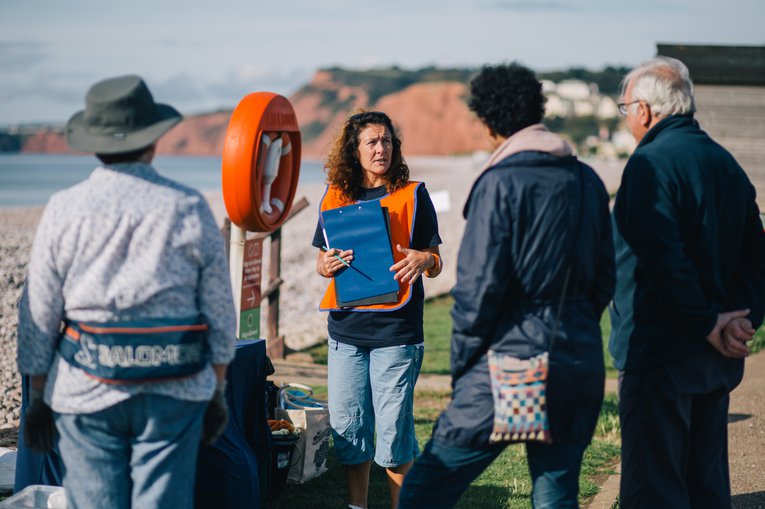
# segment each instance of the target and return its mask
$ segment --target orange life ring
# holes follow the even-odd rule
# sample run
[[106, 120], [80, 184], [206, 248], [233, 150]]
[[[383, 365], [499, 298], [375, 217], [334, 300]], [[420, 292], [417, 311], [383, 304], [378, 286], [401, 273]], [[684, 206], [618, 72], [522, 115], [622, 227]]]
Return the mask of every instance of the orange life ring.
[[267, 232], [275, 230], [284, 222], [290, 211], [299, 179], [301, 138], [297, 120], [292, 107], [288, 100], [282, 96], [268, 92], [257, 92], [245, 96], [239, 103], [232, 114], [226, 133], [222, 157], [222, 182], [224, 200], [229, 217], [234, 224], [248, 231]]

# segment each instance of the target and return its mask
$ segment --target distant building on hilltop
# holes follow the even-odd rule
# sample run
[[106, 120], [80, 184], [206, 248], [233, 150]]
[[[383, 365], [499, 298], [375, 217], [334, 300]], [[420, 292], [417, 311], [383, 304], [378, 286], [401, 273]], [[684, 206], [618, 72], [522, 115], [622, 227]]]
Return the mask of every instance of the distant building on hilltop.
[[693, 81], [697, 112], [696, 116], [702, 128], [732, 153], [747, 173], [757, 189], [758, 201], [761, 210], [765, 209], [765, 46], [726, 46], [676, 45], [658, 43], [657, 54], [679, 59], [688, 66]]
[[576, 147], [577, 152], [584, 155], [611, 158], [625, 157], [634, 147], [634, 143], [628, 147], [614, 145], [611, 141], [611, 137], [619, 129], [625, 129], [619, 117], [617, 104], [613, 97], [599, 93], [598, 84], [575, 79], [566, 79], [556, 82], [545, 78], [541, 83], [543, 92], [546, 97], [545, 110], [546, 123], [550, 124], [552, 129], [568, 138]]
[[563, 98], [574, 101], [588, 99], [593, 94], [598, 92], [596, 85], [587, 83], [580, 80], [568, 79], [570, 80], [564, 80], [557, 84], [556, 89], [557, 94]]
[[556, 83], [550, 80], [542, 80], [542, 89], [547, 98], [545, 108], [547, 117], [593, 116], [602, 119], [614, 118], [618, 116], [618, 110], [615, 102], [612, 98], [599, 93], [597, 84], [570, 79]]

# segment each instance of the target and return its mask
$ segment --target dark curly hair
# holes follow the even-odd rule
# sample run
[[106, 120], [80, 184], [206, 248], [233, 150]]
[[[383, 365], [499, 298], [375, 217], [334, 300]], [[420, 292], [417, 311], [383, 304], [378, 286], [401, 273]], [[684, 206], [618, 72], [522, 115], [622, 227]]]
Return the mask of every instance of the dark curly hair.
[[358, 199], [359, 189], [363, 180], [363, 171], [358, 159], [358, 152], [359, 136], [362, 130], [370, 125], [381, 125], [386, 127], [392, 138], [393, 148], [390, 167], [383, 177], [388, 192], [391, 193], [398, 189], [403, 188], [409, 182], [409, 169], [401, 154], [401, 141], [389, 117], [384, 112], [360, 110], [347, 118], [339, 135], [332, 144], [326, 163], [328, 183], [340, 189], [347, 202], [352, 203]]
[[526, 127], [541, 122], [544, 115], [544, 104], [546, 99], [542, 92], [542, 85], [537, 79], [533, 71], [517, 63], [484, 66], [470, 83], [470, 96], [468, 100], [468, 106], [480, 119], [485, 124], [496, 133], [504, 137], [508, 137]]

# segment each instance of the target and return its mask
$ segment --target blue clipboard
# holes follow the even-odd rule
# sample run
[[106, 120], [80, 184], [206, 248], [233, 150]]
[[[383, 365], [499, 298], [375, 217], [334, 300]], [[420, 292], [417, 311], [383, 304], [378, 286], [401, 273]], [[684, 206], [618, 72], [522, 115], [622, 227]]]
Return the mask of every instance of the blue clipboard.
[[355, 255], [349, 267], [343, 267], [334, 275], [337, 303], [341, 307], [397, 302], [398, 298], [399, 285], [390, 269], [394, 262], [392, 252], [387, 211], [381, 205], [379, 200], [370, 200], [321, 212], [324, 232], [328, 247], [344, 250], [352, 249]]

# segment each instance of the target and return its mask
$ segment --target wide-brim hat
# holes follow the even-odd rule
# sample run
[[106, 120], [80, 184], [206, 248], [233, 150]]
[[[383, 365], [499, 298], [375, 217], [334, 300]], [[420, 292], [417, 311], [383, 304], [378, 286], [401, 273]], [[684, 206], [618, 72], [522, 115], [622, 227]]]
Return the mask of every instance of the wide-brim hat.
[[156, 103], [146, 84], [139, 76], [128, 75], [104, 80], [93, 85], [88, 91], [85, 101], [85, 109], [74, 114], [69, 120], [66, 127], [66, 139], [71, 148], [79, 151], [106, 154], [114, 154], [134, 151], [151, 145], [166, 132], [182, 120], [182, 115], [170, 105]]

